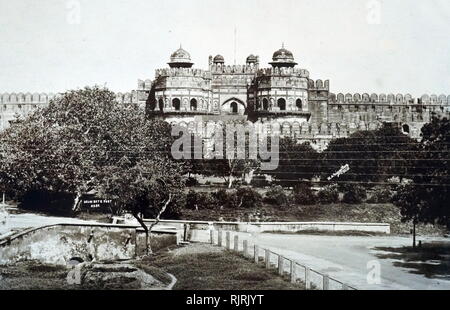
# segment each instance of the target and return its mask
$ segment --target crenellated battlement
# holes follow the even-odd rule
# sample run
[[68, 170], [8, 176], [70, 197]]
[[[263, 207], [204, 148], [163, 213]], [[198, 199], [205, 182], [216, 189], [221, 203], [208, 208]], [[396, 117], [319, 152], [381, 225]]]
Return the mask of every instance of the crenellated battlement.
[[165, 68], [161, 69], [157, 69], [155, 73], [155, 77], [156, 79], [160, 77], [197, 77], [207, 79], [211, 79], [211, 72], [206, 70], [190, 68]]
[[330, 87], [330, 83], [329, 80], [321, 81], [323, 80], [319, 79], [315, 81], [311, 79], [309, 80], [308, 81], [308, 89], [311, 90], [317, 90], [315, 91], [325, 90], [329, 91]]
[[258, 66], [254, 65], [231, 65], [213, 64], [210, 66], [210, 70], [212, 74], [255, 74], [258, 70]]
[[440, 95], [439, 96], [434, 94], [430, 95], [427, 94], [423, 95], [419, 98], [414, 98], [409, 94], [404, 95], [400, 94], [395, 95], [393, 94], [374, 94], [362, 93], [364, 94], [357, 93], [353, 94], [347, 93], [348, 94], [339, 93], [337, 94], [330, 94], [330, 104], [386, 104], [409, 105], [419, 104], [436, 105], [450, 105], [450, 96]]
[[23, 92], [16, 93], [0, 93], [0, 103], [5, 104], [48, 104], [50, 100], [54, 98], [57, 94], [49, 93], [21, 93]]
[[257, 74], [260, 76], [295, 76], [303, 78], [309, 78], [309, 71], [305, 69], [286, 67], [275, 67], [273, 68], [263, 68], [258, 70]]

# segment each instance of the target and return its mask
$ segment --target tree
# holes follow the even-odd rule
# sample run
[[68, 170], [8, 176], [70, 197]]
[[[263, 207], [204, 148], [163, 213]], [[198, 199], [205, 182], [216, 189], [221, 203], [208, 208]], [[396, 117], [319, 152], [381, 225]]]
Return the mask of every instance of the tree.
[[48, 107], [38, 110], [0, 134], [1, 144], [0, 159], [2, 166], [0, 177], [0, 183], [11, 191], [22, 194], [33, 190], [46, 191], [57, 193], [69, 193], [73, 195], [73, 210], [77, 210], [83, 194], [91, 190], [96, 190], [116, 200], [115, 211], [128, 210], [139, 220], [147, 235], [149, 230], [142, 220], [143, 215], [149, 214], [156, 217], [156, 223], [160, 218], [162, 213], [175, 206], [177, 200], [181, 199], [184, 182], [181, 176], [181, 172], [171, 157], [170, 150], [173, 140], [170, 125], [160, 120], [145, 120], [143, 111], [135, 104], [118, 104], [113, 93], [108, 90], [95, 87], [65, 93], [50, 102]]
[[425, 223], [445, 225], [449, 230], [450, 226], [450, 208], [448, 203], [450, 199], [450, 122], [446, 117], [441, 118], [433, 117], [431, 122], [423, 127], [421, 131], [421, 139], [419, 150], [412, 159], [414, 162], [414, 175], [411, 183], [400, 187], [393, 199], [394, 204], [399, 206], [403, 221], [413, 221], [414, 226], [418, 223]]
[[[258, 169], [259, 167], [259, 162], [258, 158], [254, 159], [250, 158], [250, 135], [247, 129], [245, 129], [245, 124], [239, 121], [230, 121], [224, 125], [218, 128], [215, 132], [212, 138], [213, 141], [221, 141], [222, 145], [221, 149], [216, 149], [216, 148], [220, 142], [215, 143], [211, 153], [216, 157], [212, 159], [205, 158], [203, 162], [203, 174], [222, 177], [228, 185], [228, 188], [232, 188], [235, 177], [243, 179], [245, 174]], [[227, 134], [230, 135], [230, 131], [227, 130], [228, 126], [238, 129], [233, 133], [233, 139], [228, 139], [234, 144], [227, 145]], [[243, 135], [245, 139], [243, 145], [239, 145], [239, 135]], [[244, 158], [238, 156], [239, 152], [243, 152]], [[244, 129], [240, 131], [239, 126]]]
[[283, 185], [294, 186], [300, 181], [305, 179], [310, 181], [315, 175], [320, 175], [320, 171], [318, 167], [318, 161], [319, 155], [308, 143], [300, 144], [291, 138], [287, 137], [280, 140], [279, 155], [279, 164], [277, 170], [267, 171], [267, 174], [271, 175]]
[[384, 182], [392, 177], [409, 178], [412, 172], [413, 164], [410, 160], [411, 154], [417, 151], [417, 141], [403, 134], [398, 127], [384, 125], [385, 126], [377, 130], [369, 131], [360, 131], [353, 134], [347, 138], [342, 138], [331, 141], [326, 150], [322, 153], [321, 160], [323, 169], [322, 176], [327, 178], [344, 166], [348, 164], [350, 168], [350, 171], [339, 176], [339, 181], [344, 182], [365, 182], [369, 183]]

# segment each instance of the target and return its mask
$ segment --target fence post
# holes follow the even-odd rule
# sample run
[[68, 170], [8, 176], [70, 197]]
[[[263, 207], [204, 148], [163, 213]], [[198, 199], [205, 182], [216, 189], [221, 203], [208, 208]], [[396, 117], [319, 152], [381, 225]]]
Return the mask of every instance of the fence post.
[[291, 283], [296, 283], [296, 265], [294, 261], [290, 261], [290, 279]]
[[235, 252], [239, 252], [239, 240], [238, 235], [235, 235], [234, 238], [234, 250]]
[[226, 248], [227, 250], [230, 249], [230, 233], [228, 230], [226, 233]]
[[329, 276], [325, 275], [323, 275], [323, 290], [329, 290]]
[[265, 251], [265, 264], [267, 269], [271, 268], [270, 267], [270, 252], [267, 248]]
[[279, 275], [283, 275], [284, 271], [284, 260], [282, 256], [280, 255], [278, 255], [278, 273]]
[[210, 230], [210, 241], [213, 246], [214, 244], [214, 230]]
[[257, 265], [259, 262], [259, 249], [258, 245], [254, 245], [254, 261]]
[[305, 285], [307, 290], [311, 289], [310, 276], [310, 269], [311, 268], [305, 267]]
[[243, 240], [243, 253], [244, 257], [248, 257], [248, 242], [247, 240]]
[[222, 247], [223, 232], [222, 230], [218, 230], [218, 246], [221, 247]]

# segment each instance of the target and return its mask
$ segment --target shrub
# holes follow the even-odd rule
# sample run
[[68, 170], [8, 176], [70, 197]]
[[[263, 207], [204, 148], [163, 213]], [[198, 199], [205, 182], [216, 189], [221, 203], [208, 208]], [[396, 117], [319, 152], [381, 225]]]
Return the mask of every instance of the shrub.
[[215, 201], [218, 207], [230, 207], [230, 196], [225, 189], [221, 189], [211, 194], [212, 197]]
[[186, 196], [186, 208], [189, 209], [201, 210], [202, 209], [211, 209], [215, 207], [216, 205], [216, 201], [213, 196], [209, 193], [195, 192], [197, 191], [190, 190]]
[[373, 190], [371, 197], [366, 201], [369, 203], [376, 203], [374, 204], [383, 203], [388, 203], [392, 201], [393, 195], [394, 193], [389, 188], [383, 187], [378, 187]]
[[37, 212], [42, 212], [47, 213], [53, 215], [68, 215], [72, 214], [72, 211], [75, 195], [70, 193], [52, 192], [45, 190], [30, 190], [32, 191], [27, 191], [24, 195], [20, 197], [19, 208], [20, 208]]
[[317, 197], [319, 203], [322, 204], [326, 204], [335, 203], [339, 202], [339, 193], [337, 187], [334, 185], [328, 185], [330, 186], [325, 186], [323, 189], [318, 192]]
[[283, 206], [288, 204], [288, 197], [285, 192], [282, 186], [272, 186], [266, 193], [263, 201], [269, 204]]
[[348, 185], [350, 186], [345, 186], [343, 190], [344, 195], [343, 196], [343, 202], [351, 204], [354, 204], [363, 202], [367, 197], [366, 189], [364, 187], [356, 185]]
[[234, 191], [233, 192], [230, 196], [230, 200], [233, 207], [238, 208], [249, 208], [260, 207], [262, 202], [262, 196], [257, 192], [251, 188], [245, 187], [241, 187]]
[[199, 183], [197, 179], [192, 177], [188, 177], [190, 178], [187, 178], [186, 183], [185, 183], [187, 187], [191, 187], [199, 185]]
[[262, 187], [269, 186], [270, 184], [270, 183], [266, 178], [264, 175], [256, 175], [255, 177], [254, 175], [251, 181], [251, 185], [255, 187]]
[[312, 190], [310, 185], [306, 183], [300, 183], [295, 186], [294, 189], [292, 196], [293, 201], [298, 204], [305, 205], [311, 205], [315, 203], [316, 202], [316, 198]]

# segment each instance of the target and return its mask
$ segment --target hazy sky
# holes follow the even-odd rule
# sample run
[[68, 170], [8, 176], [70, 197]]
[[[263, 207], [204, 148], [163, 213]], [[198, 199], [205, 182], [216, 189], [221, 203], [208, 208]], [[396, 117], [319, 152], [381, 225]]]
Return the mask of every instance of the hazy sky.
[[300, 67], [309, 70], [313, 79], [330, 79], [332, 92], [374, 92], [411, 93], [414, 97], [425, 93], [450, 94], [450, 0], [226, 0], [44, 0], [0, 0], [0, 92], [26, 91], [57, 92], [95, 84], [104, 85], [115, 91], [129, 91], [136, 88], [137, 79], [153, 79], [155, 69], [166, 67], [170, 54], [181, 45], [191, 54], [195, 67], [206, 69], [209, 55], [222, 54], [229, 65], [234, 63], [234, 29], [237, 28], [237, 63], [242, 64], [251, 52], [260, 56], [261, 64], [267, 67], [274, 51], [280, 48], [282, 43], [293, 52]]

